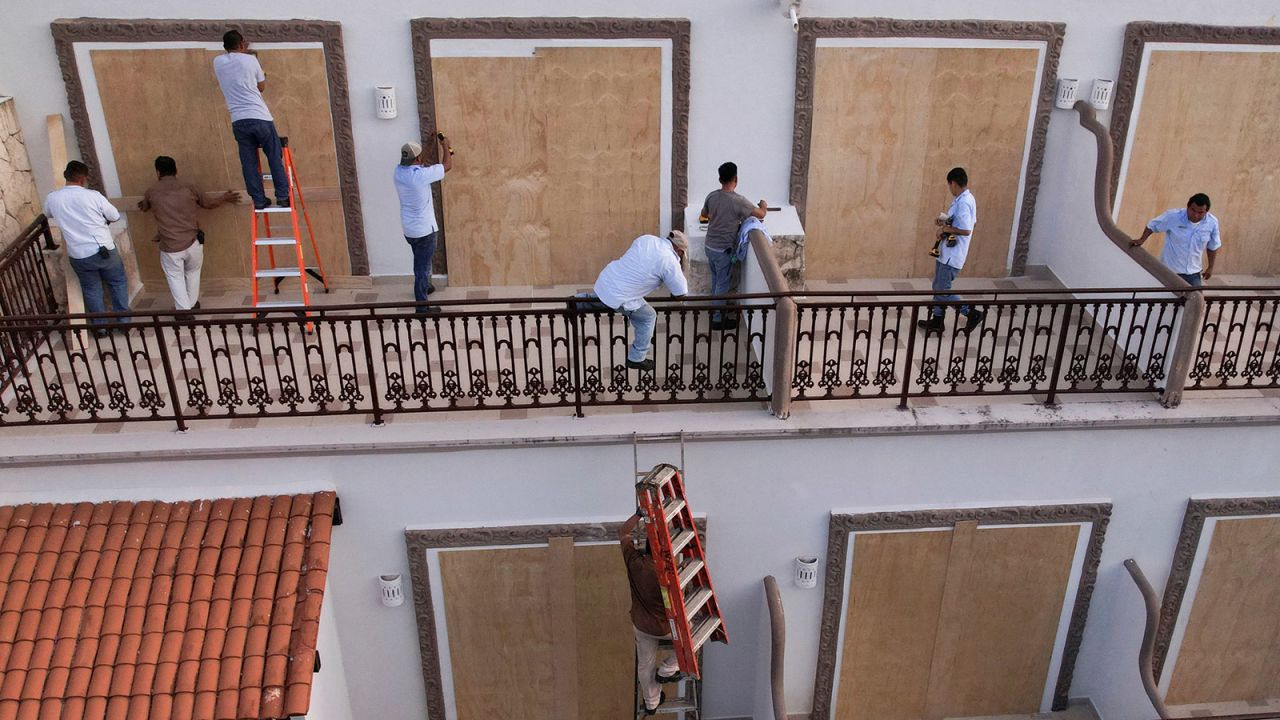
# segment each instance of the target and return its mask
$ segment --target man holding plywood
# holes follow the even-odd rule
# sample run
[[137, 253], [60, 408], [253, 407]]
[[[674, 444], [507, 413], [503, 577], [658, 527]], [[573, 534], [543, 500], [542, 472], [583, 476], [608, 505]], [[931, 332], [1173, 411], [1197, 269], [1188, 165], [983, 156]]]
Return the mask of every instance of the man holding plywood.
[[430, 282], [433, 257], [437, 242], [439, 229], [433, 205], [432, 184], [442, 181], [451, 167], [453, 151], [443, 133], [437, 133], [436, 139], [441, 145], [441, 163], [428, 164], [427, 154], [422, 145], [414, 141], [402, 145], [399, 165], [395, 169], [393, 179], [399, 199], [403, 234], [413, 253], [414, 293], [418, 312], [430, 312], [438, 309], [424, 304], [433, 288]]
[[636, 641], [637, 675], [647, 715], [653, 715], [665, 698], [660, 685], [680, 679], [679, 664], [674, 654], [669, 655], [659, 666], [658, 660], [659, 642], [670, 636], [670, 626], [668, 622], [661, 589], [653, 559], [646, 547], [636, 543], [634, 535], [640, 521], [640, 514], [635, 514], [622, 524], [618, 533], [629, 582], [632, 602], [630, 612]]
[[270, 201], [266, 198], [258, 155], [259, 148], [266, 154], [271, 173], [277, 205], [287, 208], [290, 204], [290, 184], [282, 160], [282, 146], [271, 114], [262, 96], [265, 85], [265, 73], [240, 32], [231, 29], [222, 36], [225, 53], [214, 58], [213, 67], [231, 117], [233, 134], [237, 143], [246, 189], [256, 208], [260, 210], [270, 206]]

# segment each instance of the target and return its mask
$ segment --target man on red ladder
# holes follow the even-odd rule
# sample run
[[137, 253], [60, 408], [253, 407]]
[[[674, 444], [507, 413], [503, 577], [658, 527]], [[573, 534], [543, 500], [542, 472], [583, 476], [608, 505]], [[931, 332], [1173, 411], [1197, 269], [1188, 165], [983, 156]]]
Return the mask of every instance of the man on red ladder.
[[660, 585], [652, 557], [644, 540], [637, 544], [634, 535], [641, 518], [639, 514], [635, 514], [623, 523], [618, 532], [629, 581], [632, 603], [630, 612], [635, 636], [637, 660], [637, 676], [647, 715], [654, 715], [665, 698], [660, 684], [677, 681], [680, 677], [678, 661], [674, 654], [667, 655], [659, 667], [658, 658], [660, 640], [670, 637], [670, 627], [667, 619]]
[[272, 205], [265, 194], [258, 156], [259, 148], [266, 155], [271, 174], [277, 206], [290, 207], [289, 179], [282, 160], [282, 145], [270, 112], [263, 98], [266, 78], [256, 57], [240, 32], [230, 29], [223, 36], [225, 54], [214, 57], [213, 66], [231, 117], [233, 134], [237, 143], [246, 190], [258, 211]]

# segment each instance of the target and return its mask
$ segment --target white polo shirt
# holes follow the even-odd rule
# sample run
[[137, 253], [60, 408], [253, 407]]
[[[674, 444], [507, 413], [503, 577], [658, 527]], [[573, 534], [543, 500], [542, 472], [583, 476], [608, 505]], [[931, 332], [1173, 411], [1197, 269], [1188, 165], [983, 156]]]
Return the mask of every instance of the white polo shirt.
[[223, 94], [233, 123], [245, 119], [274, 120], [258, 88], [258, 83], [265, 81], [265, 75], [256, 57], [247, 53], [230, 52], [214, 57], [213, 68]]
[[973, 236], [973, 229], [976, 224], [976, 200], [967, 188], [955, 197], [948, 211], [949, 225], [958, 229], [969, 231], [969, 235], [956, 235], [957, 241], [954, 247], [949, 247], [947, 242], [941, 243], [939, 261], [957, 269], [962, 269], [966, 259], [968, 250]]
[[601, 302], [616, 310], [632, 310], [644, 304], [644, 298], [664, 283], [672, 296], [682, 296], [688, 293], [687, 281], [671, 242], [653, 235], [643, 235], [634, 240], [627, 252], [620, 258], [609, 263], [601, 272], [594, 286], [594, 292]]
[[1218, 250], [1221, 246], [1219, 222], [1212, 213], [1208, 213], [1199, 223], [1190, 223], [1186, 208], [1168, 210], [1149, 222], [1147, 227], [1153, 231], [1166, 233], [1160, 260], [1175, 273], [1184, 274], [1196, 274], [1202, 272], [1202, 261], [1205, 250]]
[[434, 211], [431, 184], [443, 180], [446, 174], [442, 164], [424, 166], [416, 165], [398, 165], [395, 170], [393, 179], [399, 199], [403, 234], [408, 238], [420, 238], [438, 231], [438, 225]]
[[100, 192], [80, 186], [69, 184], [63, 188], [50, 193], [44, 201], [44, 212], [60, 227], [69, 257], [73, 259], [88, 258], [98, 252], [99, 247], [105, 247], [109, 250], [116, 248], [107, 222], [120, 221], [120, 213]]

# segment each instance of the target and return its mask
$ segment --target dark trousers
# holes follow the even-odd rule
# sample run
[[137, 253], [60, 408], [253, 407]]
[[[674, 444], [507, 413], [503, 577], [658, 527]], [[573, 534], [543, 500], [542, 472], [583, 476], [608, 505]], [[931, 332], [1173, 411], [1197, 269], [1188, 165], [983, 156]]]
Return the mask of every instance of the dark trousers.
[[232, 122], [233, 133], [237, 143], [246, 190], [257, 207], [263, 207], [267, 205], [262, 176], [258, 160], [258, 150], [261, 149], [266, 155], [271, 174], [277, 201], [283, 201], [289, 198], [289, 179], [282, 161], [282, 147], [274, 122], [257, 119], [245, 119]]
[[438, 233], [431, 233], [425, 236], [414, 238], [406, 237], [413, 254], [414, 288], [415, 301], [421, 302], [426, 301], [430, 290], [430, 279], [433, 257], [436, 246]]
[[[106, 259], [97, 254], [84, 258], [70, 258], [70, 263], [80, 283], [86, 313], [100, 313], [106, 311], [103, 299], [103, 285], [106, 285], [111, 301], [113, 312], [129, 312], [127, 279], [121, 258], [115, 249], [111, 249]], [[103, 324], [113, 321], [105, 318], [94, 318], [92, 324]]]

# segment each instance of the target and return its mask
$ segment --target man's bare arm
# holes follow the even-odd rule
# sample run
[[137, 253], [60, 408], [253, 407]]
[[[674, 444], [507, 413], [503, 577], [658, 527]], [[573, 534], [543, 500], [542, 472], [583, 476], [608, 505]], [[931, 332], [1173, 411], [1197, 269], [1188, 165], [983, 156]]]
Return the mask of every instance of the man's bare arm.
[[1138, 239], [1134, 240], [1130, 243], [1130, 247], [1136, 247], [1141, 245], [1154, 233], [1150, 227], [1144, 227], [1144, 230], [1142, 234]]

